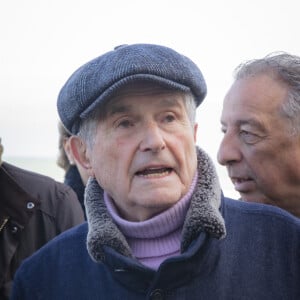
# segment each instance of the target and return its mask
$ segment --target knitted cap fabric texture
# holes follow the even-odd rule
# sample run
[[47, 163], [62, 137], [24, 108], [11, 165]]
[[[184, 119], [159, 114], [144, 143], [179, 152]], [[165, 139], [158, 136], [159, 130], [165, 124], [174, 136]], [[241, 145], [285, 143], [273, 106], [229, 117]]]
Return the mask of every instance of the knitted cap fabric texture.
[[116, 94], [117, 90], [129, 83], [137, 81], [150, 81], [169, 88], [185, 92], [190, 91], [194, 95], [197, 107], [202, 102], [206, 95], [207, 90], [204, 78], [199, 68], [192, 60], [170, 48], [163, 46], [151, 44], [134, 44], [132, 45], [122, 45], [90, 61], [82, 66], [73, 73], [62, 88], [58, 96], [57, 107], [60, 118], [67, 130], [74, 134], [78, 132], [81, 121], [89, 116], [89, 115], [96, 107]]

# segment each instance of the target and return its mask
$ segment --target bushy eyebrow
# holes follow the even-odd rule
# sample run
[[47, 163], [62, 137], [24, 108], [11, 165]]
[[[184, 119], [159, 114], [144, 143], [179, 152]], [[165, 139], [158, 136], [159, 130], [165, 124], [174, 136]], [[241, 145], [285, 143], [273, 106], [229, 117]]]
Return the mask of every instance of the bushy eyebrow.
[[[240, 128], [241, 127], [244, 125], [249, 125], [259, 130], [264, 131], [265, 129], [265, 128], [262, 123], [252, 118], [250, 119], [243, 119], [235, 121], [235, 126]], [[221, 124], [222, 126], [226, 126], [226, 122], [225, 122], [221, 120]]]
[[239, 125], [237, 126], [249, 125], [254, 127], [260, 130], [264, 130], [265, 129], [262, 123], [252, 118], [250, 119], [242, 120], [238, 120], [237, 124]]
[[112, 104], [108, 110], [107, 114], [108, 116], [112, 116], [116, 114], [127, 112], [131, 111], [132, 109], [132, 105], [113, 104], [113, 106]]

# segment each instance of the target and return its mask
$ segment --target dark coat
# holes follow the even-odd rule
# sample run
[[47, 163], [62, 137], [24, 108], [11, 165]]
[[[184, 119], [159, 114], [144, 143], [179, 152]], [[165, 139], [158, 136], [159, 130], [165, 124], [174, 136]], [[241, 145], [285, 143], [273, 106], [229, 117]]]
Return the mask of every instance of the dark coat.
[[77, 167], [75, 166], [77, 165], [70, 165], [69, 169], [66, 172], [65, 176], [64, 183], [72, 188], [75, 192], [85, 215], [84, 197], [84, 193], [85, 187]]
[[84, 220], [82, 210], [75, 194], [70, 188], [45, 176], [18, 168], [7, 163], [3, 163], [0, 168], [0, 248], [0, 300], [8, 299], [14, 274], [16, 270], [24, 259], [32, 254], [43, 245], [60, 233], [73, 226], [82, 223]]
[[261, 204], [247, 203], [223, 197], [214, 168], [206, 155], [199, 150], [198, 155], [198, 179], [182, 231], [181, 254], [167, 259], [155, 270], [146, 267], [134, 258], [125, 237], [113, 221], [106, 208], [103, 198], [103, 192], [94, 178], [89, 180], [86, 190], [86, 208], [88, 222], [64, 233], [51, 242], [25, 262], [17, 272], [12, 296], [12, 300], [111, 300], [159, 299], [182, 300], [263, 300], [267, 299], [278, 300], [300, 300], [300, 220], [279, 208]]
[[258, 204], [245, 203], [234, 200], [224, 199], [222, 205], [222, 213], [225, 218], [227, 233], [226, 238], [220, 240], [209, 235], [203, 231], [199, 234], [182, 255], [166, 260], [156, 272], [142, 265], [133, 258], [126, 257], [111, 247], [104, 246], [102, 260], [96, 263], [87, 251], [86, 242], [88, 227], [86, 223], [70, 230], [56, 238], [33, 256], [17, 272], [12, 300], [135, 300], [154, 299], [187, 300], [300, 300], [300, 225], [298, 220], [282, 210], [275, 207]]

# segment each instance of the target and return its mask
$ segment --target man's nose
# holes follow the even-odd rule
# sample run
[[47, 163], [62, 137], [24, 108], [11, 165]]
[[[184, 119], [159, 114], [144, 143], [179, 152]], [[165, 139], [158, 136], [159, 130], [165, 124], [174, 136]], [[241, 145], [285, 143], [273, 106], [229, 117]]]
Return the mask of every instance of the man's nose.
[[166, 145], [165, 142], [162, 130], [159, 127], [155, 122], [151, 122], [151, 123], [144, 126], [142, 134], [142, 139], [140, 145], [140, 150], [143, 151], [147, 151], [158, 152], [164, 149]]
[[222, 165], [226, 166], [227, 165], [240, 161], [242, 156], [239, 146], [238, 138], [229, 133], [225, 133], [219, 147], [217, 155], [218, 162]]

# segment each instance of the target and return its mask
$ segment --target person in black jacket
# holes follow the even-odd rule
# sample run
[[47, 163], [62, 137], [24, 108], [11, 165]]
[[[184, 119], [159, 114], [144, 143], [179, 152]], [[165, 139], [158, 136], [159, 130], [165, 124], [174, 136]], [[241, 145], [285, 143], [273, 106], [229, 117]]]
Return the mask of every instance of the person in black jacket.
[[59, 234], [68, 229], [83, 222], [84, 218], [82, 209], [79, 204], [76, 195], [70, 187], [55, 181], [49, 177], [22, 169], [5, 162], [1, 158], [3, 147], [0, 141], [0, 159], [1, 163], [0, 170], [0, 271], [0, 299], [3, 300], [9, 299], [15, 273], [23, 260], [31, 255], [42, 246]]

